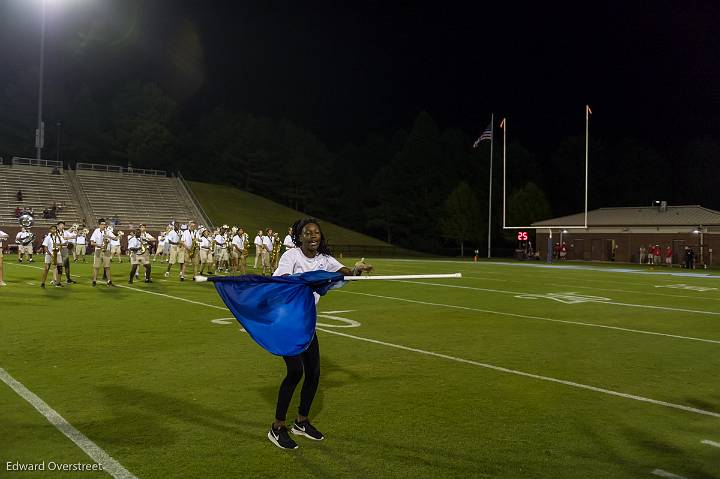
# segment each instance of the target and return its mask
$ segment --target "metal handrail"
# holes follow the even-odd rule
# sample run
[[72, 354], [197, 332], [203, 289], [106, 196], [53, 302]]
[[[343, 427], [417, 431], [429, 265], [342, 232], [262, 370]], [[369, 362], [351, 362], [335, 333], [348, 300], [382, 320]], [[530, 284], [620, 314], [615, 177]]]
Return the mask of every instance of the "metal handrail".
[[202, 206], [202, 205], [197, 197], [185, 180], [184, 177], [180, 171], [178, 171], [177, 176], [180, 183], [198, 210], [206, 226], [212, 229], [214, 226], [211, 220]]
[[160, 176], [167, 177], [167, 171], [163, 170], [149, 169], [128, 167], [127, 168], [117, 165], [87, 163], [77, 162], [75, 168], [75, 170], [108, 172], [134, 174], [150, 176]]
[[18, 157], [12, 157], [12, 166], [35, 166], [56, 168], [63, 168], [63, 163], [59, 161], [28, 158]]

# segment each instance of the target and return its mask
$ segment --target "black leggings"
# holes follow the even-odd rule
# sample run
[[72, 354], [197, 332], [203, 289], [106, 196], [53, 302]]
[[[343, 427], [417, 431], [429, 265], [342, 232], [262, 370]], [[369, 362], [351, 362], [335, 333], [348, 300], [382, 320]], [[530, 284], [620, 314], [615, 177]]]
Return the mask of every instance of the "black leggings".
[[301, 399], [298, 412], [300, 416], [308, 416], [311, 405], [316, 393], [319, 383], [320, 369], [319, 346], [317, 336], [315, 335], [308, 349], [299, 355], [295, 356], [282, 356], [287, 366], [287, 374], [280, 386], [276, 410], [276, 419], [280, 421], [285, 421], [288, 408], [296, 387], [305, 372], [305, 379], [301, 391]]

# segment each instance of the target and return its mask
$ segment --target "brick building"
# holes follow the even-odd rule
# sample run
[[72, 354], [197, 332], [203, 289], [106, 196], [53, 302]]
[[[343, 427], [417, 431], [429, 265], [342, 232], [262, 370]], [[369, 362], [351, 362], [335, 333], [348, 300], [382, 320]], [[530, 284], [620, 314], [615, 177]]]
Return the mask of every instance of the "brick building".
[[614, 261], [639, 263], [640, 248], [658, 244], [664, 253], [667, 246], [673, 246], [673, 264], [682, 264], [686, 245], [694, 249], [697, 265], [720, 266], [720, 212], [699, 206], [668, 206], [663, 202], [660, 206], [603, 208], [588, 212], [588, 229], [567, 229], [563, 231], [562, 226], [584, 225], [584, 213], [577, 214], [536, 222], [531, 226], [538, 227], [535, 240], [542, 258], [546, 260], [550, 234], [552, 234], [550, 245], [566, 243], [568, 260], [612, 261], [614, 252]]

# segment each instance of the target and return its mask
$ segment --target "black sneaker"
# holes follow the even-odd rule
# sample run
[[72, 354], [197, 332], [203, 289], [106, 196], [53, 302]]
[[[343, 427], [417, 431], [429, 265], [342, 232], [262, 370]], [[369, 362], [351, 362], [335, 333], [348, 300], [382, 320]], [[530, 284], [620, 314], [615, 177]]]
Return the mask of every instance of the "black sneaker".
[[106, 285], [108, 286], [106, 287], [115, 287], [115, 285], [111, 282], [113, 281], [108, 281]]
[[45, 283], [41, 283], [40, 286], [41, 288], [45, 289]]
[[96, 287], [96, 281], [92, 281], [92, 287]]
[[69, 284], [74, 284], [77, 282], [71, 279], [67, 279], [66, 283]]
[[324, 439], [324, 435], [319, 431], [307, 420], [299, 422], [295, 420], [291, 429], [292, 433], [296, 435], [300, 435], [304, 436], [313, 440], [319, 441]]
[[154, 282], [150, 279], [145, 279], [144, 282], [147, 283], [151, 283]]
[[129, 280], [128, 283], [129, 284], [133, 285], [131, 284], [133, 284], [133, 280]]
[[269, 440], [279, 448], [288, 449], [297, 449], [298, 445], [290, 437], [287, 428], [284, 426], [276, 430], [272, 425], [267, 435]]

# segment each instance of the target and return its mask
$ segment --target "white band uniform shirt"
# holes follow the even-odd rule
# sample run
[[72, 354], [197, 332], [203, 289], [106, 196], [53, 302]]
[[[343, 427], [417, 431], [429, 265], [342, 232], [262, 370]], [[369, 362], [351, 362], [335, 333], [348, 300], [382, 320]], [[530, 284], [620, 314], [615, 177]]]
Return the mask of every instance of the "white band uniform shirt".
[[233, 249], [233, 257], [238, 258], [241, 254], [244, 247], [244, 239], [238, 234], [237, 234], [233, 237], [232, 241]]
[[102, 265], [105, 269], [110, 267], [110, 257], [111, 246], [109, 240], [104, 252], [103, 249], [103, 243], [106, 237], [111, 240], [112, 238], [111, 234], [106, 229], [103, 233], [100, 228], [96, 228], [91, 235], [90, 242], [95, 245], [94, 250], [94, 255], [93, 264], [94, 268], [98, 268]]
[[149, 260], [147, 252], [141, 255], [139, 251], [142, 246], [142, 242], [140, 238], [136, 237], [128, 238], [128, 249], [130, 252], [130, 261], [132, 265], [138, 264], [143, 265], [148, 264]]
[[54, 235], [48, 234], [44, 239], [42, 244], [45, 248], [45, 264], [52, 264], [53, 260], [53, 256], [55, 256], [55, 260], [57, 265], [62, 265], [63, 260], [61, 254], [62, 246], [65, 242], [64, 238], [59, 233]]
[[169, 259], [169, 264], [176, 264], [174, 263], [184, 264], [185, 258], [185, 251], [180, 244], [182, 238], [178, 232], [172, 229], [166, 236], [166, 241], [170, 244]]
[[284, 239], [283, 244], [286, 248], [286, 251], [296, 247], [296, 246], [293, 242], [290, 234], [288, 234]]
[[217, 252], [217, 257], [218, 261], [228, 260], [228, 252], [225, 243], [225, 236], [220, 234], [215, 236], [215, 240]]
[[205, 237], [201, 237], [199, 241], [200, 261], [201, 263], [205, 263], [212, 262], [212, 252], [210, 251], [211, 245], [211, 240]]
[[[345, 266], [331, 256], [318, 253], [315, 257], [309, 258], [303, 253], [301, 248], [294, 248], [285, 252], [281, 257], [277, 268], [272, 276], [281, 276], [287, 274], [291, 275], [313, 271], [323, 271], [336, 272]], [[320, 298], [320, 294], [314, 293], [316, 305]]]

